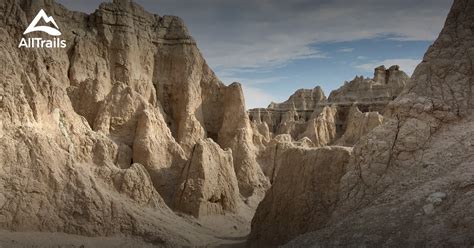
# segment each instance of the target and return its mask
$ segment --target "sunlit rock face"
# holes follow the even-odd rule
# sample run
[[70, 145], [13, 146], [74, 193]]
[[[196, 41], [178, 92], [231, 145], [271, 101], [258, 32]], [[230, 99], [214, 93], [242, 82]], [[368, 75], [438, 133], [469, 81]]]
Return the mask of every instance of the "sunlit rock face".
[[190, 161], [184, 169], [181, 176], [179, 189], [176, 193], [175, 202], [176, 200], [176, 209], [182, 212], [190, 214], [197, 217], [229, 213], [236, 213], [240, 199], [237, 178], [233, 167], [232, 154], [231, 150], [224, 151], [215, 143], [210, 138], [199, 142], [195, 147], [191, 156]]
[[[240, 84], [223, 85], [207, 65], [181, 19], [173, 16], [161, 16], [149, 13], [138, 5], [129, 1], [114, 1], [101, 4], [95, 12], [89, 15], [69, 10], [51, 0], [7, 0], [0, 3], [0, 83], [0, 184], [1, 192], [0, 228], [19, 231], [63, 232], [83, 235], [102, 236], [119, 234], [134, 235], [160, 244], [205, 245], [216, 240], [212, 233], [205, 232], [173, 212], [175, 210], [197, 216], [219, 215], [237, 212], [236, 205], [244, 199], [268, 188], [268, 182], [256, 161], [252, 129], [246, 112]], [[40, 9], [53, 16], [67, 45], [65, 49], [35, 49], [17, 48], [25, 29]], [[204, 184], [191, 190], [189, 179], [183, 179], [183, 170], [198, 171], [191, 177]], [[189, 206], [175, 198], [182, 195], [194, 200]], [[24, 36], [50, 38], [46, 33], [34, 32]]]

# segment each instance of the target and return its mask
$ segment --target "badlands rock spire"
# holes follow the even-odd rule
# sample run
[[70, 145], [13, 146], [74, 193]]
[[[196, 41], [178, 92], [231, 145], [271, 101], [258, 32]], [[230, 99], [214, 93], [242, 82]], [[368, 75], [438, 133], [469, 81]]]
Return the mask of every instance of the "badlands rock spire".
[[250, 118], [255, 126], [268, 125], [269, 132], [274, 135], [285, 134], [290, 134], [295, 141], [305, 137], [310, 138], [317, 147], [335, 143], [352, 146], [357, 139], [376, 126], [372, 124], [368, 125], [365, 131], [358, 134], [349, 134], [344, 136], [357, 135], [353, 140], [340, 139], [345, 133], [355, 131], [350, 128], [355, 108], [373, 117], [376, 111], [382, 115], [387, 104], [398, 96], [404, 88], [409, 78], [396, 64], [387, 69], [383, 65], [375, 69], [373, 79], [357, 76], [351, 81], [346, 83], [338, 89], [331, 92], [327, 99], [319, 85], [313, 89], [301, 89], [297, 91], [286, 101], [282, 103], [271, 103], [267, 109], [252, 109], [248, 111]]

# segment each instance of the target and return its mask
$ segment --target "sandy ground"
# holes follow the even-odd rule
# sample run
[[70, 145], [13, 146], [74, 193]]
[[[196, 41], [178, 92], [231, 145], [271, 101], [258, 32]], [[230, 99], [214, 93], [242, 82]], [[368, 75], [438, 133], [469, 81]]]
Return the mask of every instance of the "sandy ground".
[[[0, 248], [5, 248], [9, 247], [18, 248], [41, 248], [45, 247], [58, 248], [89, 248], [98, 247], [102, 248], [115, 247], [156, 247], [155, 245], [145, 242], [139, 237], [122, 236], [102, 237], [90, 237], [61, 233], [31, 232], [13, 232], [4, 230], [0, 230]], [[261, 199], [258, 197], [247, 201], [248, 205], [242, 204], [239, 209], [239, 213], [235, 215], [215, 216], [202, 217], [198, 219], [185, 215], [180, 215], [179, 221], [183, 221], [188, 223], [202, 232], [203, 236], [212, 236], [213, 239], [209, 241], [206, 247], [245, 247], [246, 240], [250, 230], [250, 225], [256, 206]], [[182, 233], [186, 233], [185, 229]]]
[[[101, 247], [99, 248], [126, 247], [156, 247], [158, 246], [145, 242], [139, 238], [123, 236], [103, 237], [90, 237], [60, 233], [30, 232], [13, 232], [2, 230], [0, 230], [0, 248], [49, 248], [88, 248]], [[222, 236], [220, 242], [211, 243], [206, 247], [244, 247], [247, 235], [243, 236], [233, 235], [228, 236]]]
[[[122, 236], [102, 237], [90, 237], [61, 233], [31, 232], [12, 232], [4, 230], [0, 230], [0, 248], [4, 248], [11, 247], [15, 248], [19, 247], [38, 248], [48, 247], [55, 248], [89, 248], [98, 247], [102, 248], [115, 247], [156, 247], [155, 245], [148, 243], [137, 237]], [[188, 217], [184, 217], [187, 221], [191, 222], [202, 230], [203, 236], [207, 236], [213, 232], [214, 239], [208, 243], [207, 247], [244, 247], [250, 228], [249, 220], [244, 219], [240, 216], [219, 216], [217, 217], [206, 217], [199, 220], [193, 219]], [[185, 229], [182, 233], [186, 233]]]
[[139, 239], [128, 237], [122, 237], [118, 236], [112, 237], [86, 237], [77, 235], [73, 235], [61, 233], [28, 232], [12, 232], [1, 230], [0, 233], [0, 247], [5, 248], [9, 247], [18, 248], [28, 247], [29, 248], [49, 247], [53, 248], [75, 248], [98, 247], [104, 248], [113, 247], [156, 247], [144, 242]]

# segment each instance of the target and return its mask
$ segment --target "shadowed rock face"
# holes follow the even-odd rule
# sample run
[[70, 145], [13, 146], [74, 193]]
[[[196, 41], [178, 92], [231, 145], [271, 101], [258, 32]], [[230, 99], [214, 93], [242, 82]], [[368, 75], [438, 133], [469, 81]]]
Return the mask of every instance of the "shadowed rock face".
[[[299, 90], [285, 102], [280, 104], [273, 103], [266, 109], [253, 109], [248, 111], [252, 129], [254, 142], [257, 146], [257, 160], [271, 182], [276, 179], [276, 165], [279, 155], [293, 142], [297, 145], [304, 143], [311, 147], [322, 147], [330, 145], [353, 146], [364, 136], [372, 130], [383, 123], [384, 119], [381, 115], [390, 101], [400, 94], [406, 85], [408, 77], [397, 65], [386, 69], [383, 65], [375, 69], [373, 80], [357, 77], [331, 93], [327, 100], [319, 86], [311, 90]], [[288, 135], [284, 141], [278, 138], [283, 134]]]
[[346, 124], [346, 129], [342, 137], [338, 139], [334, 144], [339, 145], [353, 146], [365, 135], [371, 131], [378, 126], [383, 125], [383, 116], [376, 112], [370, 112], [362, 113], [355, 105], [350, 108], [349, 113], [347, 117]]
[[[272, 103], [265, 109], [252, 109], [248, 111], [250, 120], [257, 125], [261, 123], [266, 123], [270, 132], [275, 135], [282, 134], [289, 134], [296, 140], [306, 137], [310, 138], [316, 146], [324, 146], [329, 144], [333, 144], [346, 133], [347, 127], [351, 125], [349, 115], [352, 106], [356, 106], [361, 112], [376, 112], [383, 114], [384, 110], [388, 103], [396, 98], [403, 90], [409, 78], [403, 71], [400, 71], [398, 66], [393, 66], [387, 69], [382, 65], [374, 70], [374, 79], [363, 78], [362, 76], [356, 77], [351, 82], [346, 82], [343, 86], [336, 90], [332, 91], [328, 99], [324, 95], [324, 93], [319, 86], [311, 90], [303, 89], [298, 90], [286, 101], [280, 104]], [[354, 139], [344, 144], [345, 138], [336, 143], [349, 146], [355, 144]], [[321, 122], [322, 116], [330, 117], [320, 126], [314, 124], [317, 122]], [[327, 115], [328, 106], [332, 108], [333, 115]], [[328, 129], [328, 132], [322, 134], [322, 129]], [[374, 126], [366, 127], [367, 130], [371, 130]], [[332, 123], [329, 128], [327, 123]], [[357, 140], [360, 137], [353, 137]], [[316, 129], [321, 131], [312, 131]]]
[[270, 189], [263, 200], [259, 205], [252, 221], [252, 232], [249, 239], [255, 247], [266, 247], [275, 246], [289, 240], [296, 235], [312, 230], [323, 224], [327, 221], [327, 214], [335, 207], [337, 200], [337, 186], [345, 171], [345, 167], [351, 154], [351, 148], [339, 147], [309, 148], [287, 148], [276, 161], [278, 173]]
[[[213, 241], [212, 235], [199, 230], [173, 213], [172, 209], [207, 209], [207, 215], [237, 212], [235, 206], [241, 199], [237, 185], [249, 196], [268, 187], [268, 183], [256, 161], [250, 125], [246, 112], [240, 83], [224, 86], [207, 65], [183, 23], [178, 17], [153, 15], [131, 1], [115, 1], [101, 4], [95, 12], [89, 15], [70, 11], [50, 0], [7, 0], [0, 3], [0, 116], [0, 202], [1, 228], [20, 231], [45, 231], [89, 235], [131, 234], [156, 242], [186, 245], [204, 245]], [[65, 49], [18, 49], [24, 30], [40, 9], [55, 18], [68, 45]], [[176, 197], [183, 190], [180, 181], [184, 168], [203, 169], [204, 174], [193, 174], [194, 179], [204, 183], [202, 188], [186, 189], [186, 196], [197, 200], [187, 207], [181, 202], [175, 207]], [[206, 160], [215, 150], [225, 163]], [[45, 34], [35, 32], [25, 36], [51, 38]], [[225, 153], [222, 148], [232, 148]], [[209, 190], [214, 187], [223, 191]]]
[[[375, 246], [446, 246], [467, 247], [474, 243], [473, 179], [474, 171], [474, 121], [472, 100], [472, 84], [474, 77], [472, 62], [474, 58], [474, 1], [455, 0], [445, 25], [438, 38], [428, 50], [422, 62], [415, 71], [407, 89], [387, 107], [384, 124], [375, 129], [361, 139], [355, 146], [344, 173], [337, 185], [337, 202], [330, 211], [317, 211], [323, 216], [316, 221], [297, 221], [289, 220], [285, 225], [296, 226], [309, 232], [288, 243], [287, 247]], [[258, 209], [256, 215], [261, 217], [253, 221], [249, 244], [259, 244], [267, 241], [283, 244], [290, 238], [280, 231], [283, 226], [277, 218], [267, 218], [277, 207], [294, 202], [291, 197], [284, 198], [264, 199], [267, 205]], [[314, 205], [307, 205], [301, 213], [313, 211]], [[324, 190], [326, 185], [320, 185], [316, 187], [328, 194], [333, 191]], [[271, 192], [276, 195], [281, 193], [272, 188]]]

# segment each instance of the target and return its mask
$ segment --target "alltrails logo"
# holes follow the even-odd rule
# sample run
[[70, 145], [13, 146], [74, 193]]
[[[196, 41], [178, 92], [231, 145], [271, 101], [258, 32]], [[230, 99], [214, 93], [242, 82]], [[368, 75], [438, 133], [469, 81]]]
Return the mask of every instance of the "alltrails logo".
[[[27, 28], [23, 34], [27, 34], [33, 32], [39, 31], [44, 32], [52, 36], [60, 36], [61, 33], [57, 24], [52, 16], [48, 17], [44, 10], [41, 9], [31, 23]], [[28, 48], [66, 48], [66, 41], [59, 38], [53, 38], [52, 40], [40, 38], [22, 38], [19, 45], [19, 48], [23, 47]], [[48, 26], [37, 26], [41, 18], [46, 23], [52, 23], [56, 28]]]

